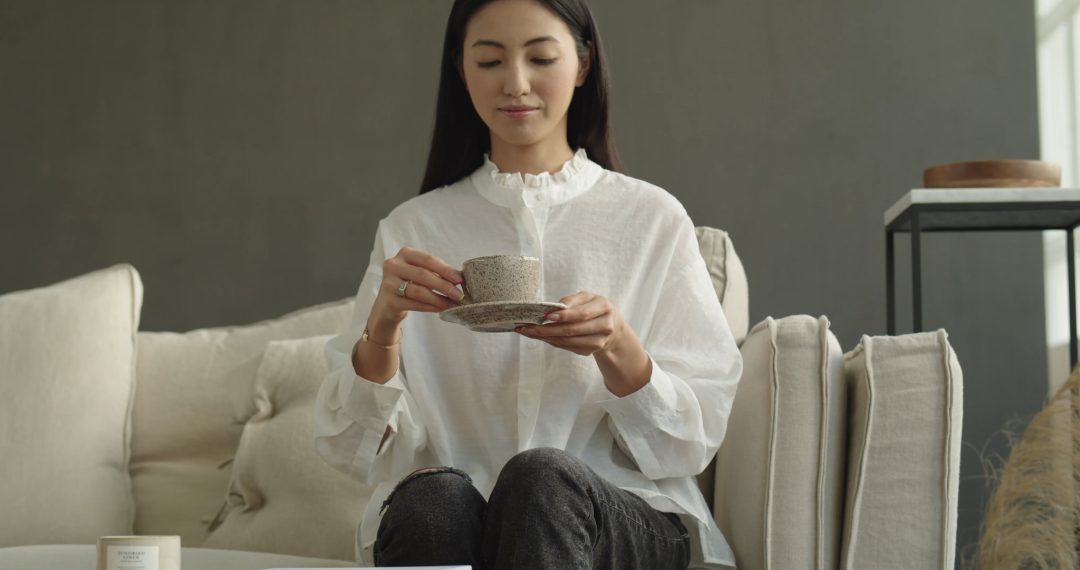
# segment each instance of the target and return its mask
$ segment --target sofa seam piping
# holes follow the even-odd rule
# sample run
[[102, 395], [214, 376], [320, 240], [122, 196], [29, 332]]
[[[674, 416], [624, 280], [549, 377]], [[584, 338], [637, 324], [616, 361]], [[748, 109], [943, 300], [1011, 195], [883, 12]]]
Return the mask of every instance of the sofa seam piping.
[[137, 386], [138, 336], [138, 330], [140, 326], [140, 311], [143, 293], [137, 271], [132, 265], [126, 263], [126, 267], [131, 294], [129, 308], [131, 312], [130, 316], [131, 336], [130, 340], [131, 356], [129, 363], [129, 392], [124, 421], [123, 446], [122, 444], [123, 459], [122, 463], [130, 499], [128, 510], [128, 520], [131, 533], [135, 534], [136, 508], [136, 502], [134, 484], [130, 469], [134, 431], [133, 426], [133, 417]]
[[822, 518], [825, 503], [824, 490], [826, 485], [825, 474], [829, 452], [828, 425], [829, 412], [828, 353], [828, 321], [824, 316], [818, 319], [819, 347], [818, 355], [821, 359], [819, 384], [821, 399], [819, 427], [819, 433], [820, 443], [819, 447], [817, 480], [816, 484], [815, 543], [816, 556], [815, 565], [820, 570], [824, 570], [823, 550], [824, 536], [824, 525]]
[[769, 570], [773, 567], [771, 563], [772, 545], [772, 503], [775, 481], [775, 461], [778, 413], [779, 408], [778, 365], [778, 349], [777, 345], [778, 325], [772, 317], [768, 317], [767, 321], [770, 334], [770, 361], [771, 377], [770, 386], [771, 420], [769, 427], [767, 475], [768, 482], [764, 508], [764, 549], [763, 558], [765, 566], [763, 570]]
[[873, 409], [874, 392], [873, 385], [874, 376], [873, 371], [873, 340], [865, 336], [862, 341], [866, 375], [867, 407], [866, 419], [863, 428], [863, 439], [855, 471], [854, 489], [851, 494], [851, 513], [850, 520], [845, 521], [850, 529], [847, 552], [842, 553], [846, 563], [844, 568], [851, 568], [853, 554], [857, 547], [857, 536], [853, 529], [858, 529], [860, 516], [865, 473], [865, 461], [868, 450], [868, 443], [872, 438], [870, 417]]

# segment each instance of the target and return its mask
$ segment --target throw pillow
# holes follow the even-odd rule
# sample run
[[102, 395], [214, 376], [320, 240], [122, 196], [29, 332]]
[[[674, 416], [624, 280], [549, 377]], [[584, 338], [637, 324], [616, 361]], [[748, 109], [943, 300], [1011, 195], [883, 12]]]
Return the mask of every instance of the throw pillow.
[[329, 335], [306, 339], [270, 342], [262, 361], [255, 381], [254, 404], [257, 411], [245, 425], [230, 480], [227, 511], [220, 526], [210, 536], [204, 546], [211, 547], [353, 560], [356, 528], [373, 490], [327, 465], [314, 449], [314, 409], [316, 395], [327, 372], [324, 350]]
[[201, 329], [184, 333], [166, 332], [139, 333], [138, 384], [134, 405], [131, 471], [136, 507], [135, 532], [139, 534], [179, 534], [184, 546], [200, 546], [206, 539], [209, 526], [222, 505], [223, 494], [228, 485], [232, 461], [246, 421], [255, 413], [251, 395], [258, 367], [267, 344], [273, 340], [299, 338], [335, 333], [348, 327], [354, 301], [350, 298], [299, 310], [279, 318], [244, 326]]
[[143, 295], [141, 278], [133, 266], [120, 264], [46, 287], [0, 295], [0, 482], [0, 547], [52, 543], [93, 543], [99, 535], [132, 533], [133, 506], [128, 470], [130, 427], [129, 420], [134, 384], [135, 346]]
[[844, 477], [846, 400], [842, 377], [842, 351], [826, 319], [802, 315], [766, 320], [752, 329], [741, 347], [744, 367], [729, 421], [727, 434], [718, 454], [715, 484], [714, 511], [718, 525], [734, 550], [738, 567], [769, 570], [837, 567]]

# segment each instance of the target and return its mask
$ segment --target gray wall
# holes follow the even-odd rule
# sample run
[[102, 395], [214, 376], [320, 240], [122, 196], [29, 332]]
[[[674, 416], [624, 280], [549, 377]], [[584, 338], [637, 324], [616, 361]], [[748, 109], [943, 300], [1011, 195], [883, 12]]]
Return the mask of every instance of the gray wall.
[[[177, 330], [248, 322], [353, 294], [366, 262], [376, 222], [396, 204], [412, 196], [420, 182], [433, 116], [437, 63], [448, 2], [384, 0], [196, 2], [0, 0], [0, 260], [0, 292], [39, 286], [124, 260], [140, 269], [146, 288], [143, 330]], [[990, 157], [1037, 157], [1038, 150], [1033, 9], [1030, 3], [1001, 0], [862, 2], [847, 0], [765, 0], [757, 2], [593, 0], [612, 66], [615, 129], [629, 174], [668, 188], [700, 223], [730, 230], [751, 278], [751, 320], [795, 313], [826, 314], [846, 350], [863, 334], [885, 333], [883, 211], [908, 189], [920, 185], [922, 168], [935, 163]], [[965, 371], [965, 443], [960, 521], [960, 546], [973, 542], [985, 496], [978, 454], [1005, 451], [996, 433], [1009, 418], [1025, 419], [1040, 405], [1045, 375], [1040, 239], [1033, 234], [929, 235], [924, 244], [926, 327], [948, 329]], [[899, 297], [909, 299], [908, 271], [901, 267]], [[900, 305], [901, 327], [910, 330], [909, 304]], [[907, 263], [906, 239], [900, 239], [899, 261]]]

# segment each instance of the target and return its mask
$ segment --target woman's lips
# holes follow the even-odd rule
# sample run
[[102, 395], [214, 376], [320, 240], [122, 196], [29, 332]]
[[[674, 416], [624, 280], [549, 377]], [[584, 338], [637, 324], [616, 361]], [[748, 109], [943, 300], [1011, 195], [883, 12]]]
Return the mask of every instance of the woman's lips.
[[511, 118], [523, 118], [528, 116], [537, 110], [536, 108], [516, 107], [508, 107], [499, 109], [503, 114]]

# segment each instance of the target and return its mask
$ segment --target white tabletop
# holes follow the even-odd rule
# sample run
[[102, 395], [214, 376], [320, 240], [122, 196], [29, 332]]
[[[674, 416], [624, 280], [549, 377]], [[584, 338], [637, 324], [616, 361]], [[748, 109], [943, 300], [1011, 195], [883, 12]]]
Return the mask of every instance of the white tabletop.
[[1075, 202], [1080, 210], [1080, 188], [996, 188], [912, 189], [885, 211], [883, 223], [887, 226], [913, 206], [920, 205], [934, 206], [951, 205], [965, 205], [1007, 203], [1013, 204], [1020, 203], [1032, 205], [1068, 202]]
[[[183, 570], [262, 570], [270, 568], [356, 568], [355, 562], [311, 558], [270, 553], [188, 547], [183, 547], [181, 551], [181, 562]], [[71, 545], [37, 545], [0, 548], [0, 569], [7, 570], [96, 570], [97, 553], [95, 544], [75, 544]]]

